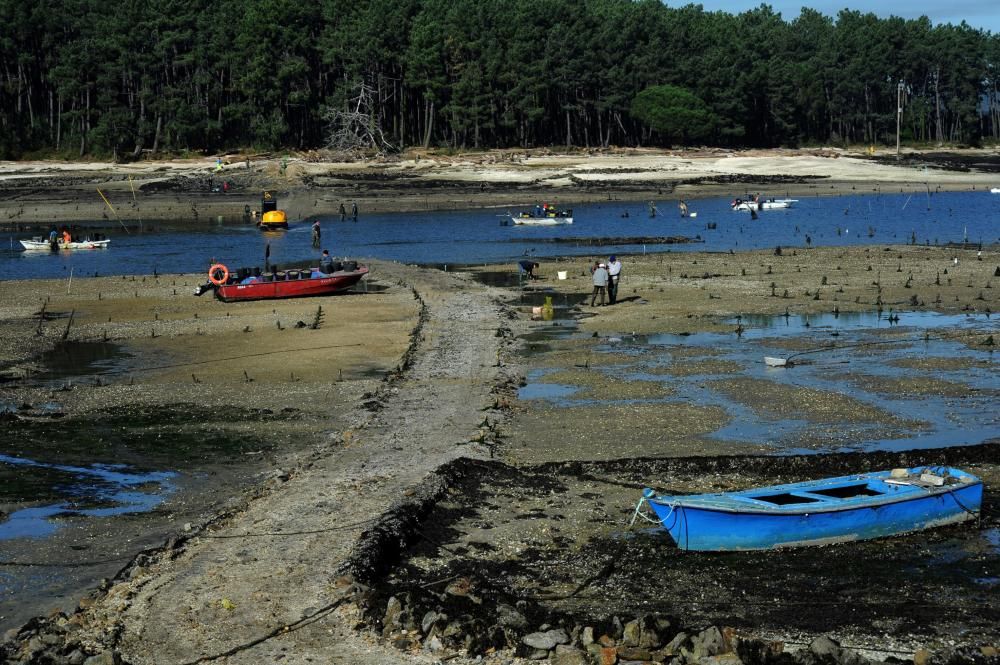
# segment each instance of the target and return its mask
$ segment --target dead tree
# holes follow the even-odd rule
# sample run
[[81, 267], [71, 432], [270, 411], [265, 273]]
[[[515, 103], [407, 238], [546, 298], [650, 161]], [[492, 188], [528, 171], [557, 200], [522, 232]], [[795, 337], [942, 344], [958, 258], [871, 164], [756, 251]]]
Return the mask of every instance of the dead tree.
[[344, 153], [354, 156], [373, 153], [380, 157], [396, 149], [385, 138], [374, 110], [373, 100], [375, 89], [362, 82], [356, 86], [354, 96], [349, 99], [345, 109], [327, 107], [322, 116], [328, 127], [326, 147], [335, 153]]

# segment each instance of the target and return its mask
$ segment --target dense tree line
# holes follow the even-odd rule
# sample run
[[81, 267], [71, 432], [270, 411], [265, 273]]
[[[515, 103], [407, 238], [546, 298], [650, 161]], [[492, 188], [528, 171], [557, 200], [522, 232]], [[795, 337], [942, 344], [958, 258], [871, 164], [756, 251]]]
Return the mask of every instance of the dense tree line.
[[927, 19], [903, 20], [844, 10], [833, 18], [805, 8], [798, 18], [787, 22], [765, 5], [740, 15], [704, 11], [699, 4], [672, 8], [657, 0], [124, 0], [111, 4], [97, 0], [0, 0], [0, 157], [16, 157], [34, 153], [136, 156], [143, 151], [215, 150], [249, 147], [305, 149], [323, 146], [330, 132], [329, 110], [348, 106], [362, 84], [372, 93], [366, 110], [394, 146], [437, 145], [464, 147], [659, 145], [688, 142], [733, 146], [768, 146], [816, 143], [895, 143], [897, 96], [904, 98], [903, 141], [975, 143], [1000, 137], [1000, 36], [964, 25], [932, 25]]

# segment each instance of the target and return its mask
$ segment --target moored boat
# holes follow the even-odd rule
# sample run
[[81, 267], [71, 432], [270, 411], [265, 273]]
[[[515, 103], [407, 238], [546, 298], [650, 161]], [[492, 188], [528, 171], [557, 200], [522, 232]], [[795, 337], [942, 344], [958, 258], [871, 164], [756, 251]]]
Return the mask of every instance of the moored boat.
[[572, 210], [568, 209], [558, 210], [556, 207], [546, 203], [541, 205], [536, 205], [532, 211], [526, 211], [510, 215], [512, 223], [516, 225], [531, 226], [548, 226], [573, 224]]
[[97, 237], [67, 242], [59, 241], [53, 243], [48, 240], [41, 237], [35, 237], [30, 240], [21, 240], [19, 241], [25, 251], [55, 251], [85, 249], [100, 249], [107, 248], [110, 242], [109, 239]]
[[1000, 194], [1000, 187], [995, 187], [990, 189], [991, 193], [996, 194]]
[[280, 271], [275, 268], [269, 273], [262, 273], [258, 268], [253, 270], [242, 268], [232, 274], [224, 264], [215, 264], [209, 270], [209, 283], [196, 288], [194, 294], [199, 296], [210, 290], [214, 290], [216, 297], [225, 302], [305, 297], [330, 295], [352, 288], [369, 273], [369, 268], [352, 261], [334, 262], [330, 273], [316, 268], [293, 269]]
[[792, 207], [798, 200], [785, 198], [787, 199], [746, 200], [736, 199], [731, 202], [731, 209], [739, 211], [756, 211], [765, 210], [784, 209]]
[[261, 219], [259, 223], [260, 230], [281, 230], [288, 229], [287, 215], [284, 211], [277, 208], [277, 198], [269, 191], [262, 192], [261, 207]]
[[677, 496], [664, 496], [646, 488], [635, 515], [642, 515], [641, 506], [647, 502], [657, 517], [654, 521], [663, 527], [681, 549], [711, 551], [760, 550], [829, 544], [890, 536], [975, 519], [981, 510], [983, 486], [978, 478], [959, 469], [935, 466], [897, 469], [723, 493]]

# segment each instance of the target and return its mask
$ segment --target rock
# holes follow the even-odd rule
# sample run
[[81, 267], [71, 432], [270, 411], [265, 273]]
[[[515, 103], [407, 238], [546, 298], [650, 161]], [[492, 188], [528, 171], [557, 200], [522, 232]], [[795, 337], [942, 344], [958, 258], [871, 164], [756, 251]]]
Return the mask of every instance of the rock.
[[690, 643], [690, 637], [686, 632], [682, 631], [675, 636], [663, 649], [664, 652], [669, 655], [676, 655], [680, 653], [682, 648], [687, 647]]
[[431, 629], [440, 616], [436, 611], [428, 611], [421, 620], [421, 632], [425, 635], [429, 634]]
[[925, 649], [919, 649], [913, 653], [913, 659], [914, 665], [928, 665], [932, 657], [931, 652]]
[[622, 633], [621, 642], [624, 647], [638, 647], [642, 628], [639, 619], [630, 621], [624, 625]]
[[638, 647], [619, 647], [617, 650], [618, 657], [622, 660], [637, 661], [649, 661], [653, 659], [650, 651], [646, 649], [642, 649]]
[[527, 656], [528, 659], [533, 660], [544, 660], [548, 658], [549, 652], [543, 649], [533, 649]]
[[105, 651], [97, 655], [89, 657], [84, 661], [83, 665], [120, 665], [120, 660], [113, 651]]
[[86, 655], [80, 649], [75, 649], [66, 656], [66, 661], [68, 665], [83, 665], [86, 659]]
[[497, 623], [502, 627], [514, 629], [523, 629], [527, 627], [527, 619], [523, 614], [513, 607], [509, 605], [500, 603], [497, 607]]
[[1000, 652], [996, 647], [992, 646], [983, 646], [979, 648], [981, 653], [985, 658], [996, 658]]
[[594, 643], [593, 627], [588, 626], [584, 627], [580, 639], [580, 643], [585, 647], [586, 647]]
[[839, 661], [841, 655], [842, 649], [837, 642], [826, 636], [820, 636], [813, 640], [809, 647], [811, 653], [820, 658], [829, 657], [835, 661]]
[[382, 622], [384, 635], [400, 626], [400, 616], [402, 613], [402, 604], [395, 596], [391, 596], [387, 602], [386, 610]]
[[711, 626], [700, 633], [691, 640], [692, 645], [691, 650], [695, 659], [700, 659], [706, 656], [714, 656], [729, 651], [728, 647], [720, 629], [715, 626]]
[[542, 632], [537, 632], [526, 635], [522, 638], [522, 643], [534, 649], [542, 649], [546, 651], [552, 650], [555, 646], [569, 643], [569, 637], [563, 629], [553, 629]]
[[592, 662], [598, 665], [615, 665], [617, 662], [617, 651], [612, 647], [602, 646], [596, 642], [587, 647], [587, 652], [590, 657]]
[[549, 657], [550, 662], [554, 665], [589, 665], [586, 653], [578, 648], [567, 645], [557, 645], [554, 651]]
[[436, 653], [442, 650], [444, 646], [440, 639], [437, 636], [433, 636], [425, 642], [424, 648], [432, 653]]

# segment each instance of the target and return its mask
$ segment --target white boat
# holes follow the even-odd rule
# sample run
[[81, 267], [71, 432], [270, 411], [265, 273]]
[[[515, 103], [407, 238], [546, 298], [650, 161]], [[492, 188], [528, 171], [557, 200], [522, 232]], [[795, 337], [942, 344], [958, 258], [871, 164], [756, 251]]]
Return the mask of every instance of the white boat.
[[1000, 187], [995, 187], [990, 189], [991, 193], [996, 194], [1000, 194]]
[[566, 225], [573, 223], [573, 218], [569, 217], [564, 218], [513, 218], [514, 225], [535, 226], [543, 226]]
[[85, 249], [102, 249], [107, 247], [110, 243], [110, 239], [88, 239], [73, 241], [66, 243], [62, 241], [58, 241], [54, 249], [48, 240], [38, 237], [36, 237], [31, 240], [19, 240], [25, 251], [55, 251]]
[[799, 200], [793, 199], [769, 199], [762, 201], [744, 201], [737, 199], [732, 202], [731, 206], [733, 210], [742, 211], [753, 211], [789, 208]]

